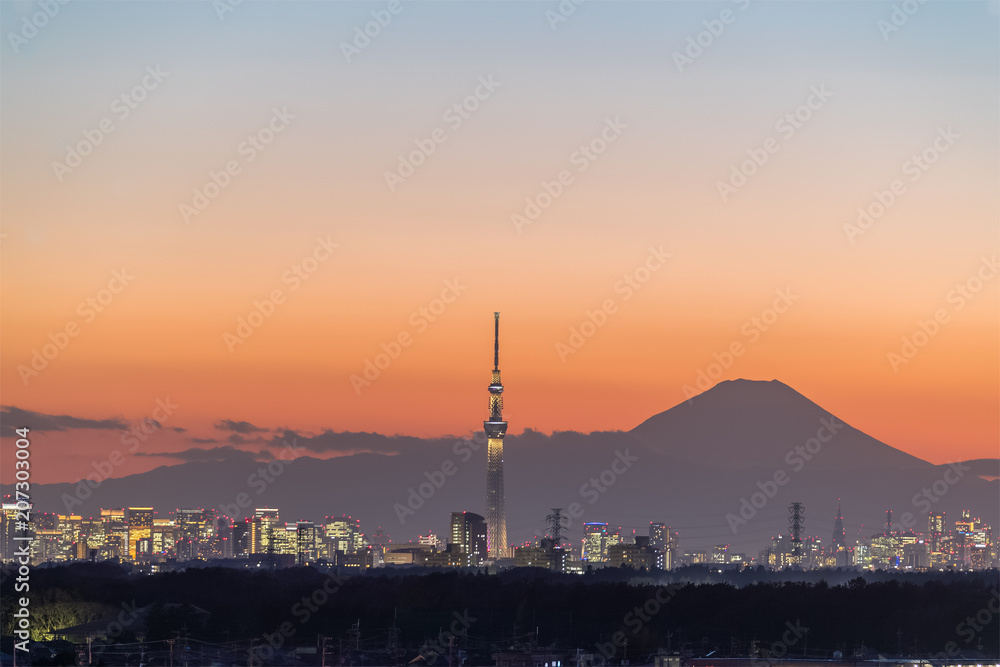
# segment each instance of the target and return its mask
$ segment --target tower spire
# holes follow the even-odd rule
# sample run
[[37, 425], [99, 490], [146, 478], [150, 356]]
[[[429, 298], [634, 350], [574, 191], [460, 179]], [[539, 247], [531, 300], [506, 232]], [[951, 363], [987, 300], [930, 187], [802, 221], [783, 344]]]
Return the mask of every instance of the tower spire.
[[499, 370], [498, 364], [499, 354], [499, 311], [494, 313], [495, 317], [495, 334], [494, 357], [494, 372]]

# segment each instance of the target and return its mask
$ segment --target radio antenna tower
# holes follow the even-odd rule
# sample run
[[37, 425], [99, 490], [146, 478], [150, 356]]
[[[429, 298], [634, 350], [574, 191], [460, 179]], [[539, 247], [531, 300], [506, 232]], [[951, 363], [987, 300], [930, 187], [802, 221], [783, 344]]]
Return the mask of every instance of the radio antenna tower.
[[791, 529], [792, 552], [794, 556], [801, 556], [801, 538], [804, 528], [804, 505], [800, 502], [793, 502], [789, 507], [789, 522]]

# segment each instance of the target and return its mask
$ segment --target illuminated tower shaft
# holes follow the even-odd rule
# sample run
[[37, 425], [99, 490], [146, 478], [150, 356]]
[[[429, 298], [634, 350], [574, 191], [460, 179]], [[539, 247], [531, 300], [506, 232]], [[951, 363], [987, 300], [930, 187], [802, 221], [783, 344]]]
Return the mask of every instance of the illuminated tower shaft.
[[484, 428], [488, 439], [487, 462], [487, 550], [489, 558], [494, 559], [508, 557], [504, 500], [503, 466], [503, 442], [507, 426], [502, 416], [503, 401], [502, 396], [503, 389], [499, 367], [499, 312], [495, 312], [495, 323], [494, 367], [490, 387], [489, 419], [484, 422]]

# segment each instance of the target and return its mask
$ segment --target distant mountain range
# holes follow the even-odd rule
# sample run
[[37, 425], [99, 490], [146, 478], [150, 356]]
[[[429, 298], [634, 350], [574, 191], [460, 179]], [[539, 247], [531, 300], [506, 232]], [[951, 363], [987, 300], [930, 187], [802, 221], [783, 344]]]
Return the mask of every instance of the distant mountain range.
[[[629, 431], [543, 434], [532, 431], [505, 438], [505, 489], [509, 539], [516, 544], [545, 532], [545, 516], [557, 507], [570, 517], [565, 534], [575, 541], [581, 539], [583, 522], [601, 521], [646, 535], [650, 521], [665, 522], [679, 533], [681, 550], [706, 549], [720, 543], [755, 557], [771, 537], [788, 530], [788, 506], [793, 500], [805, 503], [805, 532], [829, 542], [839, 501], [850, 539], [884, 530], [887, 509], [893, 509], [893, 523], [925, 531], [928, 511], [947, 511], [949, 523], [966, 507], [996, 528], [1000, 526], [1000, 459], [987, 459], [937, 466], [891, 447], [857, 430], [779, 381], [724, 380], [708, 391], [651, 418]], [[95, 516], [101, 507], [154, 506], [161, 512], [180, 507], [215, 507], [244, 518], [255, 507], [279, 507], [283, 520], [314, 519], [344, 513], [360, 518], [367, 534], [380, 526], [396, 541], [407, 541], [432, 530], [445, 539], [450, 512], [466, 510], [484, 514], [486, 460], [483, 440], [395, 438], [367, 433], [337, 435], [360, 450], [398, 453], [361, 453], [324, 460], [306, 456], [287, 462], [258, 463], [246, 461], [183, 463], [105, 482], [72, 511]], [[62, 494], [74, 495], [75, 484], [36, 484], [31, 487], [38, 510], [66, 512]]]

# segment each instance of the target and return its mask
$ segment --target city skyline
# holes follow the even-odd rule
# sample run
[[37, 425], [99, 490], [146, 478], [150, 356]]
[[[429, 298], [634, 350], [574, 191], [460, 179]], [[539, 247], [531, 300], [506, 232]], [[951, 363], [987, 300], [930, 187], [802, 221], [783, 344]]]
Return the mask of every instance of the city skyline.
[[[495, 555], [487, 552], [487, 521], [482, 515], [464, 510], [451, 512], [449, 528], [443, 540], [433, 531], [394, 541], [384, 526], [365, 532], [361, 518], [341, 513], [318, 520], [300, 517], [295, 521], [282, 520], [279, 508], [255, 508], [247, 518], [235, 519], [214, 508], [179, 508], [161, 513], [150, 507], [103, 508], [97, 517], [32, 511], [33, 559], [36, 563], [81, 560], [114, 560], [160, 564], [176, 560], [248, 559], [259, 567], [262, 556], [295, 557], [281, 562], [283, 567], [329, 561], [340, 566], [367, 568], [389, 565], [425, 565], [431, 567], [475, 567], [499, 564]], [[926, 570], [986, 570], [1000, 565], [997, 535], [975, 512], [965, 509], [949, 521], [946, 511], [930, 511], [916, 522], [905, 519], [894, 524], [891, 510], [886, 510], [886, 524], [846, 538], [839, 506], [829, 540], [804, 522], [799, 542], [794, 530], [770, 536], [756, 553], [738, 552], [727, 543], [687, 546], [682, 532], [664, 522], [649, 522], [648, 531], [596, 521], [584, 523], [581, 537], [570, 540], [554, 531], [569, 528], [560, 521], [560, 509], [553, 508], [547, 533], [511, 546], [514, 552], [501, 558], [525, 566], [580, 573], [587, 567], [641, 566], [631, 559], [651, 548], [642, 568], [668, 570], [687, 565], [708, 564], [745, 567], [820, 569], [827, 568]], [[5, 496], [0, 525], [0, 558], [11, 558], [17, 504]], [[538, 555], [554, 549], [565, 551], [565, 557], [554, 561], [539, 560]], [[391, 554], [409, 554], [408, 558], [386, 557]], [[417, 553], [428, 557], [425, 562], [414, 558]], [[363, 560], [349, 557], [367, 553]]]

